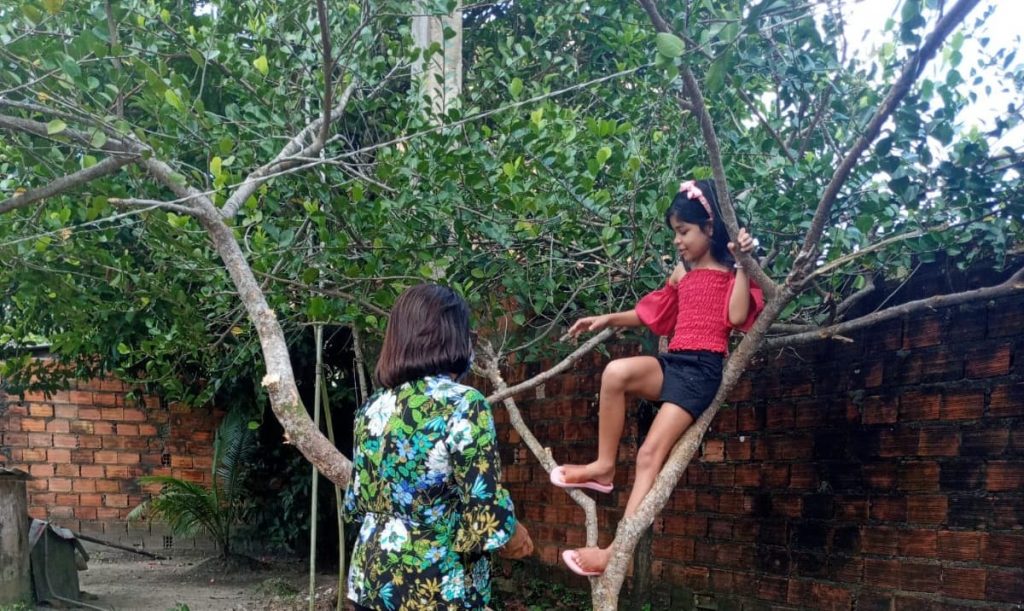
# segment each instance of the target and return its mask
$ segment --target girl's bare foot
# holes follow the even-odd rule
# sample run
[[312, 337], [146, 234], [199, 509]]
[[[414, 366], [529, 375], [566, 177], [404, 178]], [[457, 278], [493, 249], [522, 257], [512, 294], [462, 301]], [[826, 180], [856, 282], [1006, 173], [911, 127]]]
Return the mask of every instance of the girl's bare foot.
[[584, 465], [563, 465], [562, 469], [566, 483], [581, 483], [591, 481], [604, 485], [611, 484], [614, 478], [615, 471], [614, 466], [610, 467], [604, 467], [595, 462]]
[[579, 568], [588, 573], [603, 573], [610, 559], [611, 553], [611, 548], [588, 547], [575, 550], [573, 557]]

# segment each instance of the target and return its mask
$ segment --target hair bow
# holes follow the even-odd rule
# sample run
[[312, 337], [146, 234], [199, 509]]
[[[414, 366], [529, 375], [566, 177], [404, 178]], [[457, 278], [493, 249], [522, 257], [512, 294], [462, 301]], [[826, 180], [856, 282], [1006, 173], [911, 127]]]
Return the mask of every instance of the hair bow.
[[685, 193], [689, 199], [697, 199], [705, 210], [708, 215], [709, 219], [713, 220], [714, 216], [708, 200], [702, 191], [697, 185], [695, 181], [690, 180], [680, 183], [680, 193]]

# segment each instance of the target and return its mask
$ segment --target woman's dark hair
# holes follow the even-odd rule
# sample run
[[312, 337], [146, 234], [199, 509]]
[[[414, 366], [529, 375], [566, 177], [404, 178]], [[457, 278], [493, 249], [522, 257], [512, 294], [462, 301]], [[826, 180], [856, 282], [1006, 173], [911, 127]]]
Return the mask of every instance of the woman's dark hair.
[[665, 223], [672, 229], [671, 220], [674, 218], [683, 222], [694, 224], [706, 229], [710, 222], [711, 236], [710, 248], [712, 256], [720, 263], [727, 266], [732, 266], [735, 261], [728, 248], [729, 235], [721, 216], [716, 190], [713, 182], [706, 180], [696, 181], [696, 186], [701, 190], [708, 202], [713, 213], [713, 220], [709, 218], [706, 210], [698, 199], [692, 199], [684, 192], [677, 193], [665, 214]]
[[382, 348], [374, 373], [374, 380], [379, 387], [392, 388], [428, 375], [461, 374], [469, 369], [473, 350], [469, 321], [469, 310], [465, 300], [449, 288], [433, 284], [423, 284], [409, 288], [400, 295], [392, 308]]

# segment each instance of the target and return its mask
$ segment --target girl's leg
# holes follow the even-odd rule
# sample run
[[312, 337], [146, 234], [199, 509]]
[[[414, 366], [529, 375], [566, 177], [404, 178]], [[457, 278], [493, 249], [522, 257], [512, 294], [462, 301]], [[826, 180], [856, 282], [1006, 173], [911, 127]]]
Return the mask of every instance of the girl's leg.
[[[636, 475], [623, 517], [632, 516], [647, 493], [651, 488], [668, 455], [678, 439], [694, 423], [694, 418], [687, 412], [676, 405], [669, 403], [664, 403], [659, 411], [637, 456], [636, 465]], [[601, 548], [593, 547], [576, 550], [575, 560], [585, 571], [603, 571], [610, 560], [611, 548]]]
[[663, 375], [660, 364], [655, 357], [641, 356], [614, 360], [609, 363], [602, 374], [599, 407], [598, 457], [594, 462], [584, 465], [563, 465], [566, 482], [596, 481], [600, 483], [611, 483], [614, 476], [617, 452], [625, 420], [625, 395], [630, 394], [649, 400], [655, 400], [659, 397], [663, 381]]

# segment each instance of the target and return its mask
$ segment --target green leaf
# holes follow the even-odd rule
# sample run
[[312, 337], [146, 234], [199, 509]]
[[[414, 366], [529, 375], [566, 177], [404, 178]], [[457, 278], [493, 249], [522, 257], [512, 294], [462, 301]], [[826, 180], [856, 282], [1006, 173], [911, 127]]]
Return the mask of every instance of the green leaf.
[[131, 349], [125, 343], [121, 342], [116, 347], [118, 353], [122, 355], [127, 355], [131, 353]]
[[42, 0], [42, 4], [46, 11], [52, 15], [58, 14], [62, 9], [64, 5], [64, 0]]
[[166, 102], [171, 106], [180, 112], [184, 112], [185, 109], [182, 101], [177, 92], [169, 88], [164, 91], [164, 97]]
[[518, 98], [522, 92], [523, 86], [523, 81], [517, 77], [512, 79], [509, 86], [509, 90], [513, 98]]
[[222, 170], [222, 159], [218, 156], [216, 156], [211, 159], [210, 164], [210, 171], [212, 175], [216, 178], [220, 177]]
[[269, 71], [269, 65], [267, 57], [264, 55], [262, 55], [253, 61], [253, 66], [264, 76], [268, 75]]
[[55, 119], [47, 123], [47, 135], [53, 135], [58, 134], [64, 131], [67, 127], [66, 123], [62, 120], [58, 119]]
[[97, 129], [93, 133], [90, 142], [91, 146], [98, 149], [103, 147], [107, 141], [107, 135], [102, 131]]
[[598, 163], [603, 166], [607, 160], [611, 157], [612, 151], [610, 147], [604, 146], [599, 149], [595, 157]]
[[684, 41], [674, 34], [661, 32], [656, 35], [656, 47], [659, 54], [668, 58], [675, 58], [681, 56], [685, 50], [685, 45]]

